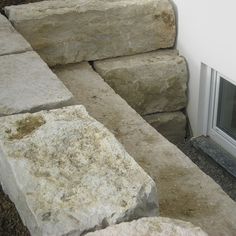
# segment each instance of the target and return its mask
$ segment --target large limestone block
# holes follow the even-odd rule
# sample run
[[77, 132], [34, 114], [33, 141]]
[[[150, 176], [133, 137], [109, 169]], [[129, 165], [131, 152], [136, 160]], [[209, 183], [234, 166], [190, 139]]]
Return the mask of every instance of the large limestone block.
[[8, 55], [0, 57], [0, 116], [30, 111], [41, 110], [39, 109], [58, 107], [70, 103], [73, 96], [69, 91], [57, 77], [48, 67], [34, 51], [18, 54]]
[[30, 42], [32, 46], [49, 65], [73, 63], [83, 61], [88, 61], [106, 58], [133, 54], [155, 50], [161, 48], [168, 48], [173, 46], [175, 39], [176, 32], [175, 19], [173, 8], [168, 0], [56, 0], [24, 5], [6, 7], [6, 13], [13, 24], [20, 33]]
[[23, 52], [32, 50], [32, 49], [29, 43], [18, 33], [7, 19], [1, 14], [0, 15], [0, 56], [10, 54]]
[[180, 110], [186, 106], [187, 69], [186, 62], [183, 58], [178, 55], [177, 51], [173, 50], [162, 50], [164, 51], [159, 51], [131, 56], [103, 60], [95, 62], [95, 69], [107, 83], [139, 113], [143, 115], [159, 112]]
[[86, 232], [117, 223], [132, 220], [144, 216], [154, 216], [158, 214], [157, 192], [155, 183], [132, 158], [110, 132], [100, 123], [90, 117], [83, 106], [72, 106], [66, 108], [29, 114], [22, 114], [0, 118], [0, 177], [4, 190], [15, 204], [23, 221], [29, 229], [32, 235], [50, 235], [54, 236], [65, 235], [80, 235]]
[[170, 141], [176, 144], [180, 142], [183, 142], [186, 136], [186, 116], [181, 112], [172, 112], [170, 113], [158, 113], [144, 116], [143, 118], [150, 124], [159, 132]]
[[148, 218], [144, 218], [134, 221], [111, 226], [103, 230], [101, 230], [91, 233], [89, 233], [85, 236], [206, 236], [208, 235], [199, 228], [195, 226], [190, 223], [179, 220], [167, 218], [159, 217], [150, 217]]
[[88, 63], [81, 63], [58, 67], [54, 70], [58, 76], [72, 92], [76, 100], [77, 104], [84, 104], [89, 113], [113, 132], [118, 139], [132, 156], [157, 183], [159, 191], [160, 215], [166, 217], [175, 218], [190, 222], [200, 227], [210, 235], [215, 236], [224, 235], [231, 236], [235, 236], [236, 228], [236, 202], [231, 199], [214, 180], [204, 173], [185, 155], [174, 145], [167, 140], [152, 127], [139, 115], [118, 95], [114, 91], [91, 67]]

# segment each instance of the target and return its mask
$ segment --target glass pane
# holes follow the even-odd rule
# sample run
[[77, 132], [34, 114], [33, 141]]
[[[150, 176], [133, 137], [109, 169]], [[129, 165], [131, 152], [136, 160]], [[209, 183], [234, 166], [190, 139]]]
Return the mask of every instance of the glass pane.
[[236, 86], [228, 81], [221, 77], [220, 80], [219, 99], [218, 104], [217, 123], [217, 127], [219, 128], [230, 136], [236, 140]]

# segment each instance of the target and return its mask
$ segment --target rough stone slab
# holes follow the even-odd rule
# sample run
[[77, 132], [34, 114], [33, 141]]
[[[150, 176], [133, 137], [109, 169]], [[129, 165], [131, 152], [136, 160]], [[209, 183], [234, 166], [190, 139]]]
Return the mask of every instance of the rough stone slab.
[[22, 114], [0, 118], [0, 177], [4, 189], [16, 206], [24, 222], [29, 229], [32, 235], [80, 235], [85, 232], [113, 224], [131, 220], [145, 216], [154, 216], [158, 214], [158, 207], [156, 186], [154, 182], [133, 159], [109, 131], [100, 123], [90, 117], [83, 106], [72, 106], [63, 109], [44, 111], [32, 114]]
[[0, 56], [10, 54], [18, 53], [22, 52], [31, 51], [32, 49], [29, 43], [18, 33], [7, 19], [7, 18], [0, 14]]
[[161, 48], [168, 48], [173, 46], [175, 40], [176, 30], [174, 12], [172, 6], [168, 0], [66, 0], [57, 0], [55, 1], [47, 1], [31, 4], [6, 7], [5, 11], [10, 20], [18, 31], [30, 42], [32, 46], [49, 65], [73, 63], [83, 61], [88, 61], [119, 56], [128, 55], [155, 50]]
[[180, 57], [175, 50], [163, 50], [159, 51], [131, 56], [103, 60], [95, 62], [95, 69], [108, 84], [123, 98], [127, 101], [129, 105], [135, 109], [138, 113], [144, 115], [159, 112], [177, 111], [185, 107], [187, 99], [186, 97], [187, 81], [187, 66], [184, 58]]
[[36, 53], [32, 51], [19, 54], [8, 55], [0, 57], [0, 116], [1, 116], [29, 111], [34, 111], [46, 108], [53, 108], [68, 104], [71, 100], [73, 96], [57, 77], [48, 67]]
[[143, 118], [151, 125], [160, 133], [170, 141], [175, 144], [180, 143], [178, 142], [183, 142], [186, 136], [186, 116], [181, 112], [173, 112], [169, 113], [158, 113], [144, 116]]
[[65, 66], [54, 70], [58, 76], [72, 92], [79, 103], [84, 104], [91, 115], [101, 122], [114, 133], [117, 138], [132, 156], [156, 182], [159, 190], [160, 214], [166, 217], [175, 218], [190, 222], [200, 227], [210, 235], [214, 236], [219, 235], [235, 236], [236, 228], [236, 203], [225, 194], [221, 187], [205, 174], [186, 156], [175, 146], [169, 142], [152, 127], [146, 122], [119, 96], [110, 88], [98, 74], [94, 72], [88, 64], [84, 63], [81, 64]]
[[150, 217], [148, 218], [143, 218], [135, 221], [123, 223], [117, 225], [111, 226], [103, 230], [101, 230], [91, 233], [89, 233], [85, 236], [206, 236], [208, 235], [199, 228], [191, 224], [191, 223], [178, 220], [160, 217]]

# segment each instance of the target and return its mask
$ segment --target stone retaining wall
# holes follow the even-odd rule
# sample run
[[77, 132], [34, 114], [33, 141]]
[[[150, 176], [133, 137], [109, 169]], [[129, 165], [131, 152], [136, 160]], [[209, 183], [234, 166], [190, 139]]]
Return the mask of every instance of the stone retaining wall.
[[[146, 1], [134, 0], [130, 1], [124, 0], [103, 1], [93, 0], [76, 0], [68, 1], [56, 0], [54, 1], [43, 1], [38, 3], [6, 7], [5, 11], [9, 19], [19, 32], [30, 42], [32, 46], [50, 66], [86, 61], [100, 60], [106, 58], [114, 58], [95, 62], [95, 68], [106, 81], [138, 112], [142, 115], [164, 112], [178, 111], [185, 108], [187, 100], [186, 94], [187, 72], [185, 60], [179, 56], [177, 51], [163, 50], [148, 54], [139, 54], [163, 48], [173, 48], [176, 36], [176, 28], [175, 15], [171, 3], [167, 0], [150, 0]], [[178, 137], [179, 132], [176, 132], [176, 140], [183, 142], [183, 135]], [[173, 140], [165, 131], [166, 137]], [[127, 55], [135, 55], [130, 57], [123, 57]], [[114, 59], [117, 55], [121, 58]], [[161, 133], [164, 129], [158, 129]], [[183, 122], [181, 127], [185, 127]]]
[[[0, 119], [0, 180], [5, 190], [16, 205], [23, 220], [33, 235], [49, 235], [82, 234], [122, 222], [146, 216], [154, 216], [158, 214], [158, 199], [162, 215], [189, 221], [203, 228], [212, 235], [221, 234], [232, 235], [235, 231], [235, 204], [214, 181], [204, 174], [184, 155], [144, 121], [131, 107], [108, 86], [109, 84], [133, 107], [156, 128], [171, 136], [165, 126], [177, 121], [180, 117], [178, 126], [182, 129], [186, 121], [184, 115], [179, 111], [184, 109], [187, 102], [186, 89], [188, 75], [186, 61], [174, 50], [169, 50], [174, 44], [176, 33], [176, 24], [173, 8], [168, 0], [54, 0], [18, 6], [10, 6], [5, 9], [7, 15], [14, 26], [28, 41], [17, 32], [4, 17], [0, 15], [0, 75], [0, 116], [6, 116]], [[85, 104], [89, 112], [109, 129], [133, 156], [139, 165], [133, 159], [106, 128], [87, 114], [83, 106], [74, 106], [31, 114], [6, 115], [59, 107], [72, 104]], [[92, 69], [87, 62], [80, 64], [64, 65], [70, 63], [95, 60]], [[52, 68], [58, 77], [47, 67], [62, 64], [62, 67]], [[157, 195], [155, 183], [159, 186], [161, 195]], [[173, 222], [163, 230], [176, 226]], [[190, 233], [196, 232], [196, 228], [191, 226]], [[8, 44], [8, 38], [14, 42]], [[144, 171], [151, 175], [153, 181]], [[39, 53], [43, 60], [33, 50]], [[101, 78], [93, 69], [100, 74]]]
[[183, 57], [179, 56], [177, 50], [160, 50], [158, 51], [130, 56], [108, 59], [99, 61], [95, 61], [94, 66], [95, 70], [99, 73], [104, 80], [140, 114], [163, 135], [174, 143], [183, 142], [186, 135], [185, 126], [186, 128], [186, 118], [184, 114], [179, 112], [181, 110], [185, 108], [187, 103], [187, 85], [188, 73], [186, 61]]

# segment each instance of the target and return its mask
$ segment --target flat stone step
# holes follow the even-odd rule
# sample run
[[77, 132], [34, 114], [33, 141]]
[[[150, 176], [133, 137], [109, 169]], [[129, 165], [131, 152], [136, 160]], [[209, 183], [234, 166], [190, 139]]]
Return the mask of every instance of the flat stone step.
[[55, 108], [70, 103], [73, 96], [64, 85], [35, 52], [34, 51], [3, 56], [0, 56], [0, 116], [7, 115], [29, 111], [37, 111], [43, 109]]
[[166, 217], [175, 218], [191, 222], [195, 225], [199, 226], [210, 235], [221, 235], [234, 236], [236, 231], [236, 203], [226, 195], [219, 185], [214, 182], [210, 177], [205, 174], [186, 156], [175, 146], [169, 142], [145, 121], [118, 95], [104, 81], [86, 62], [81, 64], [69, 65], [55, 69], [57, 75], [72, 92], [79, 103], [84, 104], [89, 113], [113, 132], [119, 141], [123, 144], [126, 149], [143, 168], [156, 182], [159, 190], [160, 214]]
[[5, 11], [8, 17], [18, 31], [30, 42], [32, 46], [49, 65], [73, 63], [83, 61], [88, 61], [119, 56], [130, 55], [155, 50], [161, 48], [168, 48], [172, 47], [175, 41], [176, 31], [175, 16], [172, 6], [168, 0], [100, 0], [91, 0], [87, 1], [81, 0], [58, 0], [54, 1], [45, 1], [37, 3], [6, 7]]
[[188, 74], [186, 62], [184, 58], [179, 56], [177, 50], [160, 50], [158, 51], [131, 56], [121, 57], [94, 62], [95, 69], [106, 82], [140, 114], [145, 115], [160, 112], [178, 111], [186, 106], [187, 99], [186, 95]]
[[29, 113], [0, 118], [0, 179], [4, 190], [15, 204], [23, 221], [34, 236], [43, 235], [61, 236], [68, 235], [79, 235], [114, 224], [135, 219], [146, 216], [154, 216], [158, 214], [157, 190], [154, 182], [124, 149], [123, 147], [107, 129], [88, 114], [83, 106], [72, 106], [66, 108], [29, 114]]
[[148, 218], [144, 218], [134, 221], [126, 223], [122, 223], [118, 225], [111, 226], [105, 229], [97, 231], [92, 233], [89, 233], [85, 236], [206, 236], [208, 235], [199, 228], [195, 226], [190, 223], [178, 220], [160, 217], [150, 217]]
[[33, 50], [32, 49], [29, 43], [18, 33], [7, 19], [6, 17], [1, 14], [0, 15], [0, 56], [5, 55], [23, 52], [29, 51]]
[[175, 144], [184, 141], [186, 136], [186, 116], [181, 112], [166, 112], [162, 113], [158, 113], [144, 116], [142, 117], [151, 125], [160, 133], [171, 142]]

